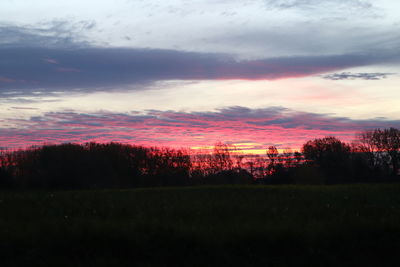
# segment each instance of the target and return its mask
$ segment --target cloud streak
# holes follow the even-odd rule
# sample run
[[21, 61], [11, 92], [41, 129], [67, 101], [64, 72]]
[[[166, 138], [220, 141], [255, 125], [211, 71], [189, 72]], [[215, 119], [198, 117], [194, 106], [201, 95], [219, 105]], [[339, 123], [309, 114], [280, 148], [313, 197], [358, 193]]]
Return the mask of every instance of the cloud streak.
[[379, 80], [386, 79], [388, 75], [393, 75], [396, 73], [359, 73], [343, 72], [341, 73], [337, 73], [329, 74], [322, 76], [324, 79], [333, 80], [354, 80], [358, 79], [365, 80]]
[[379, 127], [400, 127], [400, 120], [388, 120], [381, 118], [366, 120], [355, 120], [344, 117], [336, 117], [324, 114], [301, 112], [281, 107], [273, 107], [258, 109], [252, 109], [238, 106], [234, 106], [211, 112], [185, 112], [150, 110], [143, 112], [132, 112], [128, 114], [103, 112], [91, 113], [63, 112], [50, 112], [27, 119], [7, 119], [0, 123], [9, 127], [0, 128], [0, 147], [18, 147], [22, 145], [38, 145], [48, 142], [52, 143], [73, 142], [81, 143], [90, 141], [105, 142], [119, 142], [146, 145], [161, 145], [177, 147], [188, 147], [209, 146], [218, 141], [229, 142], [234, 144], [253, 143], [252, 148], [266, 147], [272, 144], [282, 148], [287, 147], [298, 148], [306, 141], [312, 138], [334, 135], [346, 141], [352, 141], [355, 133], [367, 129], [371, 129]]
[[268, 7], [272, 7], [280, 9], [289, 9], [293, 8], [308, 9], [314, 9], [319, 8], [322, 6], [329, 6], [336, 7], [339, 5], [343, 5], [349, 8], [358, 10], [368, 10], [374, 7], [369, 1], [351, 0], [331, 0], [327, 1], [315, 0], [265, 0], [265, 2]]

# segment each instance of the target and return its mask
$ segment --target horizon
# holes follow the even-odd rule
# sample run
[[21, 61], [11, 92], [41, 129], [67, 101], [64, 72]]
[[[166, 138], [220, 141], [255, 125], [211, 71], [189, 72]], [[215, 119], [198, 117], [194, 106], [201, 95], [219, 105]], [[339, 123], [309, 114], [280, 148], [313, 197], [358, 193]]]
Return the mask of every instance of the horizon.
[[399, 44], [400, 22], [398, 15], [400, 2], [392, 0], [377, 1], [355, 0], [279, 0], [235, 1], [215, 0], [190, 2], [179, 0], [165, 2], [153, 0], [135, 1], [71, 1], [65, 3], [43, 0], [30, 3], [20, 0], [0, 3], [0, 112], [0, 148], [9, 149], [27, 148], [32, 145], [97, 142], [101, 143], [116, 142], [135, 145], [198, 149], [212, 146], [218, 142], [234, 145], [247, 153], [262, 154], [270, 146], [276, 146], [280, 152], [285, 149], [300, 150], [302, 145], [312, 139], [333, 136], [349, 144], [358, 132], [378, 128], [400, 128], [399, 83], [400, 48]]

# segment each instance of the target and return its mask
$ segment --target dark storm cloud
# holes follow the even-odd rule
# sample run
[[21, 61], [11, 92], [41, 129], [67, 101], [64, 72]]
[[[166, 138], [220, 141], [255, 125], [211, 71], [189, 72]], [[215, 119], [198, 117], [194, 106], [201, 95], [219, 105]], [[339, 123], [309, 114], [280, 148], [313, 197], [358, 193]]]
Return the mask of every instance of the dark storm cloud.
[[355, 73], [347, 72], [343, 72], [341, 73], [337, 73], [329, 74], [322, 76], [324, 79], [335, 80], [354, 80], [358, 79], [367, 80], [377, 80], [386, 79], [388, 75], [393, 75], [396, 73]]

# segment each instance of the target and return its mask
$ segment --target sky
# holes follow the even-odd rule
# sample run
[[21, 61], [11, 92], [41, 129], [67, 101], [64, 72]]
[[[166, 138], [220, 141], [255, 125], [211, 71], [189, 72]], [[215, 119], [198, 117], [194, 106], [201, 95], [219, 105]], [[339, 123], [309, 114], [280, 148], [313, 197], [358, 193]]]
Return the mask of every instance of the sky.
[[328, 136], [334, 136], [351, 143], [358, 133], [368, 129], [393, 127], [400, 128], [400, 0], [368, 0], [170, 0], [113, 0], [60, 1], [46, 0], [1, 0], [0, 5], [0, 148], [7, 149], [25, 148], [32, 145], [96, 142], [118, 142], [137, 145], [194, 148], [208, 147], [218, 142], [231, 144], [246, 152], [263, 153], [268, 146], [274, 145], [281, 149], [299, 149], [307, 140]]

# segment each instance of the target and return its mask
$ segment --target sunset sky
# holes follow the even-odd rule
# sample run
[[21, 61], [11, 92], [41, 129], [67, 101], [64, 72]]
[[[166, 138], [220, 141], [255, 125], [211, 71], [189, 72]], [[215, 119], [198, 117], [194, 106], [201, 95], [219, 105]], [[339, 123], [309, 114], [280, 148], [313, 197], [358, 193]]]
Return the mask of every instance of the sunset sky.
[[194, 148], [209, 146], [219, 141], [228, 143], [250, 152], [263, 152], [270, 144], [282, 149], [288, 148], [297, 149], [309, 139], [332, 135], [350, 143], [358, 131], [380, 127], [400, 127], [400, 0], [365, 1], [361, 0], [167, 0], [114, 0], [57, 1], [51, 0], [1, 0], [0, 5], [0, 148], [17, 148], [48, 143], [55, 144], [67, 142], [82, 143], [91, 141]]

